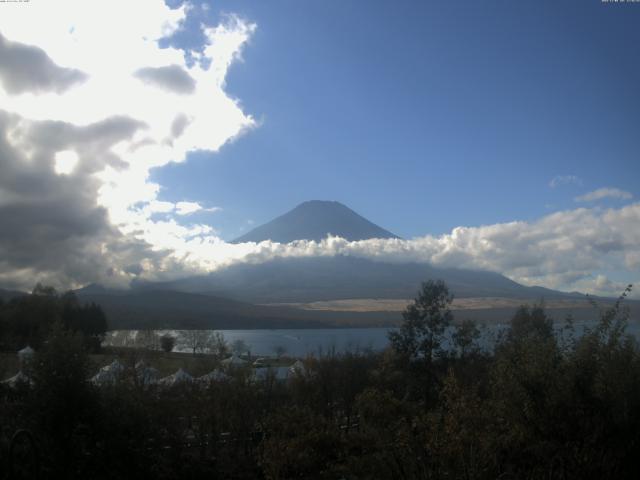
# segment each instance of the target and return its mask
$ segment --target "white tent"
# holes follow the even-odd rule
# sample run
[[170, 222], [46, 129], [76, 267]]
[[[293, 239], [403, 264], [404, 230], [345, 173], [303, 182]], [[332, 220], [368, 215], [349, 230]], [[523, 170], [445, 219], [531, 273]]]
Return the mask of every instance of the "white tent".
[[197, 378], [197, 381], [204, 384], [208, 384], [212, 382], [223, 381], [229, 378], [225, 373], [219, 370], [214, 370], [210, 372]]
[[135, 368], [137, 377], [140, 382], [144, 385], [148, 385], [156, 383], [160, 377], [160, 372], [156, 368], [149, 366], [145, 361], [141, 360], [136, 363]]
[[235, 366], [235, 367], [247, 365], [249, 363], [234, 354], [232, 356], [222, 361], [221, 363], [226, 366]]
[[105, 367], [102, 368], [104, 369], [108, 369], [108, 371], [112, 372], [115, 374], [120, 374], [124, 372], [126, 368], [118, 359], [114, 359], [112, 363], [109, 365]]
[[23, 362], [30, 360], [33, 356], [35, 352], [30, 346], [26, 346], [26, 347], [18, 351], [17, 354], [19, 358], [20, 361]]
[[116, 359], [112, 363], [108, 365], [101, 368], [99, 372], [90, 379], [91, 382], [97, 385], [112, 385], [116, 383], [120, 378], [122, 374], [125, 370], [125, 366]]
[[95, 375], [89, 381], [94, 384], [99, 386], [108, 385], [112, 385], [116, 383], [118, 378], [114, 373], [108, 370], [105, 370], [106, 367], [102, 369]]
[[17, 374], [10, 378], [3, 381], [2, 380], [2, 384], [9, 386], [11, 388], [15, 388], [20, 385], [24, 385], [33, 386], [33, 382], [30, 377], [29, 377], [20, 370]]
[[148, 385], [156, 383], [160, 377], [160, 373], [156, 368], [150, 367], [142, 367], [144, 368], [137, 369], [136, 373], [139, 381], [144, 385]]
[[193, 381], [193, 377], [187, 372], [181, 368], [173, 374], [158, 380], [157, 384], [164, 386], [169, 386], [167, 387], [178, 385], [178, 384], [189, 383]]

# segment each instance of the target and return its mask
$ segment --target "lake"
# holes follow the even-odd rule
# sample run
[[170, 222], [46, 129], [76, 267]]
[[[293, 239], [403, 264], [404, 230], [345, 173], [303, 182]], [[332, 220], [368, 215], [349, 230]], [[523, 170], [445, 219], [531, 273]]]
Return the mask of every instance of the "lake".
[[[283, 347], [287, 355], [298, 357], [303, 357], [309, 354], [317, 354], [333, 349], [337, 352], [344, 352], [348, 350], [370, 348], [377, 350], [384, 349], [388, 342], [386, 335], [390, 328], [347, 328], [343, 329], [309, 329], [237, 330], [215, 330], [221, 333], [229, 344], [241, 339], [248, 346], [252, 355], [263, 356], [274, 356], [276, 348]], [[103, 345], [110, 346], [133, 346], [145, 343], [148, 332], [135, 330], [116, 330], [108, 333]], [[159, 335], [169, 334], [178, 338], [175, 351], [190, 352], [190, 348], [181, 339], [182, 330], [157, 330], [153, 332]]]
[[[239, 330], [218, 330], [230, 345], [240, 339], [248, 346], [252, 355], [263, 356], [273, 356], [278, 347], [282, 347], [288, 356], [302, 357], [312, 354], [316, 355], [334, 350], [339, 353], [357, 349], [383, 350], [388, 344], [387, 334], [392, 328], [342, 328], [340, 329], [279, 329]], [[104, 346], [132, 346], [149, 344], [152, 333], [158, 335], [169, 334], [175, 336], [178, 340], [174, 351], [190, 353], [190, 349], [181, 338], [181, 330], [159, 330], [149, 331], [127, 330], [115, 330], [108, 332]], [[492, 345], [500, 331], [504, 329], [506, 325], [491, 325], [482, 328], [482, 338], [481, 345], [486, 348]], [[630, 322], [626, 331], [640, 339], [640, 323]], [[594, 322], [581, 323], [575, 322], [576, 332], [581, 332], [585, 327], [593, 326]], [[555, 328], [561, 329], [564, 324], [558, 323]], [[212, 334], [213, 330], [207, 332]]]

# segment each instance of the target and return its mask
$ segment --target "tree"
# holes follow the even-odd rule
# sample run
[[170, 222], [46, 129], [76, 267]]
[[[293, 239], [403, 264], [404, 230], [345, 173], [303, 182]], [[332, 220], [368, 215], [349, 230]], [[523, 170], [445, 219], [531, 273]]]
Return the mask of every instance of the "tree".
[[50, 296], [52, 297], [57, 296], [57, 292], [55, 288], [51, 286], [45, 286], [38, 282], [32, 291], [32, 295], [37, 296]]
[[456, 326], [454, 333], [452, 335], [453, 344], [456, 348], [461, 358], [463, 358], [470, 353], [477, 352], [479, 348], [477, 342], [480, 336], [480, 331], [475, 322], [472, 320], [466, 319], [460, 324]]
[[510, 323], [510, 328], [507, 334], [507, 341], [525, 341], [534, 338], [545, 339], [549, 339], [554, 336], [552, 319], [546, 315], [543, 302], [541, 302], [530, 307], [529, 305], [523, 305], [519, 307]]
[[210, 335], [208, 348], [209, 352], [219, 359], [226, 358], [229, 354], [230, 348], [224, 337], [223, 333], [215, 331], [211, 336]]
[[175, 346], [176, 342], [176, 338], [168, 334], [165, 334], [160, 337], [160, 346], [162, 350], [166, 353], [170, 353], [173, 349]]
[[453, 296], [443, 280], [429, 280], [423, 283], [418, 295], [413, 304], [409, 305], [403, 313], [404, 321], [398, 331], [390, 332], [388, 336], [392, 346], [396, 352], [411, 357], [421, 356], [430, 363], [436, 355], [440, 354], [440, 347], [445, 330], [451, 323], [453, 316], [449, 308], [453, 300]]
[[243, 354], [248, 352], [249, 348], [245, 341], [241, 339], [237, 339], [232, 343], [231, 348], [233, 352], [233, 353], [239, 356]]
[[15, 297], [3, 307], [1, 311], [3, 336], [2, 343], [13, 348], [20, 348], [27, 344], [38, 348], [50, 332], [52, 326], [56, 321], [60, 321], [64, 329], [80, 333], [84, 340], [86, 346], [93, 352], [98, 352], [108, 328], [106, 316], [100, 306], [93, 303], [87, 304], [81, 304], [74, 292], [69, 292], [59, 295], [53, 287], [36, 284], [31, 295]]
[[181, 338], [184, 344], [188, 346], [191, 350], [195, 357], [196, 353], [204, 351], [207, 346], [209, 342], [209, 332], [205, 330], [186, 330], [181, 333]]
[[73, 465], [81, 455], [79, 442], [76, 435], [79, 428], [93, 426], [99, 411], [96, 393], [87, 380], [94, 370], [87, 354], [83, 336], [78, 332], [66, 330], [61, 322], [55, 322], [47, 339], [37, 353], [28, 372], [34, 383], [34, 392], [27, 406], [29, 416], [33, 421], [38, 437], [42, 439], [54, 470], [52, 478], [70, 478], [68, 474]]

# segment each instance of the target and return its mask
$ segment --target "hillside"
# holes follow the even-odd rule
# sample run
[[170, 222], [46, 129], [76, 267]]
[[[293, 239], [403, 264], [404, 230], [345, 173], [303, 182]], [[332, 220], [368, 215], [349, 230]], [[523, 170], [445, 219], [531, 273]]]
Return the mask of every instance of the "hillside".
[[460, 269], [444, 269], [418, 263], [386, 263], [346, 256], [315, 258], [281, 258], [260, 264], [238, 264], [205, 276], [194, 277], [161, 284], [136, 284], [139, 289], [152, 288], [211, 294], [254, 303], [311, 302], [315, 301], [360, 298], [378, 298], [401, 299], [413, 298], [422, 281], [429, 279], [443, 279], [457, 297], [497, 297], [531, 299], [548, 298], [575, 298], [577, 294], [569, 294], [539, 287], [529, 287], [523, 286], [497, 273]]

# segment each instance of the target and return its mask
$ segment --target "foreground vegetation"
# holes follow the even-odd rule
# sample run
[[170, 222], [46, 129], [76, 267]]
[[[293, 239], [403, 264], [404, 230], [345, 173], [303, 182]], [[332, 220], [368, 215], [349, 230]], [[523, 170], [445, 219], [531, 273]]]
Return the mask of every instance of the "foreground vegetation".
[[357, 351], [305, 359], [305, 370], [280, 383], [273, 378], [256, 380], [246, 368], [231, 369], [227, 378], [205, 384], [185, 383], [169, 388], [141, 384], [134, 375], [98, 389], [86, 380], [95, 373], [84, 334], [58, 322], [52, 325], [28, 369], [34, 383], [15, 389], [1, 387], [0, 423], [6, 432], [27, 428], [34, 434], [43, 475], [52, 478], [146, 478], [387, 479], [441, 478], [466, 479], [525, 478], [537, 479], [634, 478], [640, 452], [640, 350], [636, 341], [624, 333], [628, 315], [622, 303], [628, 289], [615, 305], [602, 311], [599, 323], [586, 332], [574, 332], [570, 318], [562, 331], [557, 333], [541, 305], [520, 308], [491, 351], [479, 349], [479, 329], [466, 321], [457, 326], [450, 343], [444, 341], [453, 318], [449, 308], [452, 298], [442, 282], [426, 282], [415, 302], [405, 310], [403, 327], [390, 336], [390, 348], [383, 352]]

